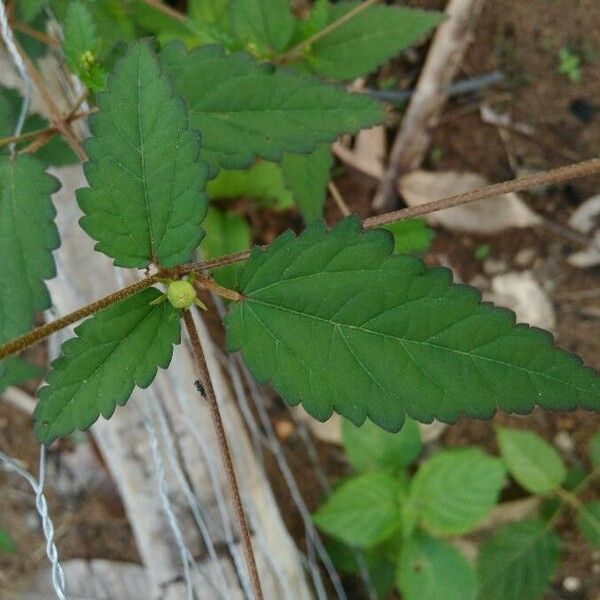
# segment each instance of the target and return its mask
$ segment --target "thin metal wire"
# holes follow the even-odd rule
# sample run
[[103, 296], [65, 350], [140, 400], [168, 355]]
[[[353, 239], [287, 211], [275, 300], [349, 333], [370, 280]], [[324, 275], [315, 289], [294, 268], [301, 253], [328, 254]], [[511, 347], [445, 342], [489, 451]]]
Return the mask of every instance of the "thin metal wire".
[[[309, 511], [300, 492], [297, 482], [280, 446], [257, 386], [252, 376], [237, 354], [235, 358], [251, 390], [251, 397], [257, 410], [260, 421], [267, 434], [270, 446], [295, 504], [300, 514], [308, 541], [313, 544], [317, 554], [323, 564], [339, 600], [346, 600], [347, 596], [336, 570], [326, 550], [318, 533], [315, 528]], [[316, 581], [320, 581], [320, 575], [315, 572]]]
[[180, 553], [184, 571], [184, 578], [186, 585], [187, 596], [188, 600], [194, 600], [195, 596], [190, 570], [190, 563], [194, 563], [193, 557], [187, 546], [170, 502], [168, 495], [163, 461], [160, 453], [157, 434], [153, 423], [146, 411], [142, 411], [145, 426], [148, 436], [151, 453], [155, 469], [155, 475], [159, 496], [163, 510], [173, 534]]
[[4, 453], [0, 451], [0, 460], [28, 482], [35, 495], [35, 505], [42, 522], [42, 527], [46, 541], [46, 554], [51, 564], [52, 582], [56, 597], [60, 600], [67, 600], [66, 591], [66, 580], [64, 572], [59, 560], [58, 553], [54, 540], [54, 527], [49, 514], [46, 500], [43, 490], [45, 475], [45, 462], [46, 450], [44, 445], [41, 445], [40, 450], [39, 473], [37, 481], [33, 475], [24, 469], [13, 459]]
[[[21, 105], [20, 113], [13, 134], [15, 137], [21, 134], [27, 114], [29, 106], [32, 87], [32, 82], [28, 75], [26, 66], [15, 44], [12, 31], [9, 24], [4, 2], [0, 0], [0, 36], [4, 43], [14, 65], [25, 86], [25, 91]], [[15, 151], [15, 142], [8, 146], [12, 155]]]
[[175, 450], [175, 444], [169, 428], [164, 410], [155, 392], [150, 387], [148, 391], [150, 398], [150, 407], [159, 425], [169, 463], [183, 491], [191, 511], [195, 519], [203, 541], [210, 558], [214, 566], [217, 578], [220, 597], [227, 599], [229, 595], [227, 583], [223, 569], [210, 535], [202, 507], [190, 486], [183, 471]]
[[[237, 370], [242, 373], [250, 391], [250, 395], [258, 413], [261, 425], [266, 433], [265, 443], [275, 458], [279, 469], [283, 476], [294, 503], [301, 517], [305, 531], [309, 556], [307, 562], [315, 590], [319, 599], [328, 598], [324, 587], [318, 565], [314, 558], [317, 554], [323, 564], [339, 600], [346, 600], [347, 597], [336, 570], [314, 526], [308, 509], [300, 492], [299, 487], [275, 433], [265, 408], [262, 396], [253, 378], [237, 354], [227, 356], [228, 371], [233, 380], [233, 373]], [[258, 427], [250, 410], [241, 410], [243, 416], [250, 419], [247, 424], [251, 431]], [[221, 318], [225, 316], [226, 310], [220, 297], [212, 295]]]
[[[228, 506], [224, 497], [219, 477], [217, 464], [202, 433], [196, 425], [194, 418], [190, 418], [185, 420], [189, 431], [196, 443], [203, 457], [214, 492], [225, 535], [225, 541], [236, 571], [237, 576], [242, 586], [246, 598], [252, 598], [252, 592], [241, 553], [235, 542]], [[185, 414], [193, 414], [191, 404], [187, 393], [183, 386], [185, 379], [181, 366], [181, 361], [175, 360], [171, 368], [177, 371], [174, 378], [175, 394], [178, 403]]]
[[[59, 600], [66, 600], [66, 581], [64, 571], [59, 561], [58, 553], [54, 540], [54, 527], [48, 512], [47, 502], [43, 491], [45, 476], [46, 447], [40, 444], [39, 474], [37, 482], [31, 474], [19, 466], [17, 462], [0, 451], [0, 459], [28, 482], [35, 494], [35, 503], [36, 509], [41, 519], [43, 532], [46, 540], [46, 554], [51, 564], [52, 584], [56, 595]], [[21, 134], [28, 111], [32, 89], [32, 82], [28, 74], [24, 61], [15, 44], [12, 31], [9, 24], [4, 1], [0, 0], [0, 36], [13, 63], [25, 87], [19, 115], [13, 133], [15, 137]], [[14, 142], [8, 146], [10, 151], [14, 156], [16, 146]]]

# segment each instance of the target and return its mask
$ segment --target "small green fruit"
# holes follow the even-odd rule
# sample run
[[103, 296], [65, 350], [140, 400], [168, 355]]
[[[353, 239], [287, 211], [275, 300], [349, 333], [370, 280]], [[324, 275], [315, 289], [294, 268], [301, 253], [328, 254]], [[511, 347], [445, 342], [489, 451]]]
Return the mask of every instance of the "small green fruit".
[[196, 292], [192, 284], [186, 280], [177, 280], [169, 283], [167, 289], [167, 297], [170, 303], [177, 309], [187, 309], [193, 304], [194, 304], [197, 298]]

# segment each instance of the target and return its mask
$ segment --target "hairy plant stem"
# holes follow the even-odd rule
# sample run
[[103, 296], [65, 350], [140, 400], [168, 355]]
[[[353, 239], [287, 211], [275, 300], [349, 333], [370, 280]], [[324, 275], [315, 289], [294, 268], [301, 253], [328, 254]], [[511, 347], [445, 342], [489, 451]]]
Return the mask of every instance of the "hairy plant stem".
[[213, 291], [220, 296], [226, 299], [234, 301], [240, 301], [244, 299], [244, 296], [236, 291], [222, 286], [217, 283], [208, 277], [196, 273], [194, 283], [197, 288], [201, 288]]
[[63, 317], [40, 326], [23, 335], [8, 342], [0, 347], [0, 360], [17, 353], [44, 340], [44, 339], [70, 325], [102, 309], [128, 297], [140, 291], [149, 287], [158, 281], [157, 275], [153, 275], [136, 282], [66, 315]]
[[50, 47], [55, 48], [60, 48], [60, 41], [56, 38], [47, 34], [30, 27], [25, 23], [18, 21], [12, 23], [13, 30], [19, 31], [32, 38]]
[[[0, 147], [2, 147], [14, 143], [20, 143], [31, 139], [40, 137], [45, 138], [50, 138], [59, 132], [59, 129], [55, 126], [48, 127], [21, 134], [17, 136], [12, 136], [4, 138], [0, 138]], [[80, 112], [73, 112], [73, 114], [66, 117], [64, 122], [69, 123], [75, 120], [86, 117], [98, 111], [96, 107], [89, 110]]]
[[46, 106], [55, 126], [60, 133], [82, 163], [87, 160], [87, 156], [80, 141], [68, 126], [63, 117], [59, 108], [54, 101], [50, 93], [45, 84], [43, 77], [29, 57], [19, 45], [18, 48], [30, 78], [36, 87], [42, 100]]
[[[490, 185], [467, 193], [449, 197], [415, 207], [410, 207], [363, 220], [364, 229], [372, 228], [423, 215], [440, 210], [507, 193], [523, 191], [529, 188], [558, 183], [572, 179], [600, 173], [600, 159], [592, 159], [541, 173], [525, 176], [502, 183]], [[246, 260], [252, 251], [243, 251], [237, 253], [203, 261], [193, 262], [160, 272], [86, 306], [58, 320], [42, 326], [20, 337], [0, 346], [0, 360], [18, 352], [41, 341], [53, 333], [103, 308], [155, 283], [161, 278], [172, 278], [181, 277], [191, 272], [197, 273], [201, 280], [205, 271]], [[232, 296], [238, 292], [221, 287], [204, 276], [204, 280], [211, 282], [211, 289], [228, 299], [239, 300], [242, 298]]]
[[250, 578], [254, 600], [264, 600], [252, 545], [252, 540], [241, 497], [233, 463], [218, 403], [215, 394], [196, 326], [189, 310], [185, 310], [182, 315], [190, 339], [195, 363], [198, 370], [201, 386], [198, 386], [199, 391], [208, 403], [211, 413], [221, 457], [224, 465], [235, 514], [240, 531], [243, 551]]
[[375, 228], [398, 221], [424, 215], [432, 212], [449, 208], [479, 200], [550, 184], [554, 184], [579, 177], [600, 173], [600, 159], [592, 159], [562, 167], [545, 172], [528, 175], [504, 182], [483, 187], [473, 191], [448, 197], [418, 206], [410, 207], [367, 218], [363, 223], [364, 228]]

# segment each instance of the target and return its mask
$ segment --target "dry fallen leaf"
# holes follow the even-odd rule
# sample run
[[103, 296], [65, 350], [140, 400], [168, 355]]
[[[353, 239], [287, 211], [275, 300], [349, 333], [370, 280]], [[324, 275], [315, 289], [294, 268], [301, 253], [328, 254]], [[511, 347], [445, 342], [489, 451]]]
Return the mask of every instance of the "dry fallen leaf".
[[384, 162], [386, 154], [386, 132], [384, 126], [378, 126], [367, 129], [363, 129], [357, 134], [352, 151], [355, 159], [357, 168], [364, 172], [371, 173], [383, 173], [384, 169]]
[[584, 234], [590, 234], [596, 230], [592, 238], [594, 245], [583, 250], [570, 255], [568, 261], [571, 265], [582, 268], [592, 267], [600, 264], [600, 193], [583, 202], [572, 215], [569, 221], [569, 226], [574, 229]]
[[508, 307], [516, 313], [518, 323], [522, 322], [551, 331], [556, 327], [556, 319], [554, 309], [548, 296], [537, 281], [528, 270], [523, 272], [511, 272], [493, 277], [491, 281], [491, 293], [484, 293], [484, 299], [493, 302], [498, 305]]
[[[512, 227], [524, 228], [537, 225], [542, 221], [514, 192], [479, 201], [429, 214], [427, 218], [430, 223], [458, 231], [491, 234]], [[400, 178], [398, 185], [399, 192], [409, 206], [419, 206], [435, 200], [472, 191], [490, 184], [485, 178], [477, 173], [453, 171], [444, 171], [432, 172], [417, 170]]]

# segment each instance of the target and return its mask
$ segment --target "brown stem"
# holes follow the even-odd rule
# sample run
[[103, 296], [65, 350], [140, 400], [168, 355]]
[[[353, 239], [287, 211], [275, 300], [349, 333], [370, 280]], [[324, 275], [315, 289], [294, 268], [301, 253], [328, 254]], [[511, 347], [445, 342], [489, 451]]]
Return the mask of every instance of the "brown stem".
[[32, 38], [37, 40], [46, 45], [56, 48], [60, 46], [60, 41], [56, 38], [39, 31], [30, 27], [26, 24], [22, 22], [16, 21], [12, 25], [13, 29], [20, 31], [26, 35]]
[[505, 182], [494, 184], [466, 193], [448, 197], [421, 205], [402, 209], [366, 219], [363, 223], [364, 228], [373, 228], [399, 221], [427, 214], [432, 212], [457, 206], [483, 199], [497, 196], [512, 192], [517, 192], [532, 188], [561, 182], [579, 177], [600, 173], [600, 159], [593, 159], [544, 172], [525, 176]]
[[[58, 130], [55, 126], [44, 131], [35, 139], [23, 149], [19, 151], [19, 154], [33, 154], [49, 142], [58, 131]], [[98, 109], [92, 109], [79, 114], [77, 111], [80, 106], [85, 100], [87, 96], [87, 89], [80, 96], [64, 120], [65, 123], [69, 124], [74, 120], [88, 115], [92, 112], [94, 112]]]
[[192, 347], [194, 359], [198, 370], [201, 384], [198, 388], [202, 396], [207, 400], [211, 413], [220, 453], [224, 464], [226, 475], [232, 498], [234, 510], [240, 531], [244, 556], [249, 573], [254, 600], [262, 600], [263, 596], [254, 554], [250, 532], [242, 501], [231, 455], [218, 403], [215, 395], [204, 354], [193, 318], [189, 310], [183, 311], [183, 317], [189, 336]]
[[350, 216], [351, 212], [343, 198], [339, 190], [335, 184], [332, 181], [328, 183], [328, 189], [333, 199], [343, 216]]
[[195, 283], [197, 287], [213, 291], [222, 297], [234, 301], [240, 301], [244, 299], [244, 296], [234, 290], [224, 287], [220, 285], [210, 278], [200, 274], [195, 274]]
[[[365, 228], [373, 228], [478, 200], [511, 192], [518, 192], [534, 187], [556, 183], [576, 178], [600, 173], [600, 158], [586, 161], [551, 170], [544, 173], [529, 175], [506, 182], [491, 185], [468, 193], [446, 198], [415, 207], [411, 207], [369, 218], [362, 222]], [[181, 265], [172, 269], [163, 271], [119, 291], [58, 320], [41, 327], [0, 347], [0, 359], [19, 352], [27, 347], [39, 342], [60, 329], [90, 314], [158, 281], [158, 277], [175, 278], [194, 272], [200, 274], [208, 270], [246, 260], [252, 251], [244, 251], [208, 260]], [[137, 284], [142, 287], [133, 289]]]
[[153, 285], [158, 279], [157, 275], [153, 275], [121, 289], [58, 319], [38, 327], [0, 347], [0, 360], [17, 353], [41, 341], [60, 330], [84, 318], [93, 314], [99, 310], [123, 299]]
[[[0, 138], [0, 147], [2, 147], [14, 143], [20, 143], [30, 139], [39, 137], [52, 136], [59, 132], [57, 126], [51, 126], [46, 128], [36, 130], [18, 135], [19, 136], [12, 136], [4, 138]], [[87, 111], [77, 112], [65, 119], [65, 122], [69, 123], [80, 118], [84, 118], [98, 110], [97, 108], [93, 108]]]
[[60, 110], [54, 101], [46, 86], [42, 76], [28, 56], [21, 47], [17, 47], [26, 66], [29, 76], [34, 83], [47, 109], [54, 124], [65, 140], [73, 150], [78, 158], [82, 161], [87, 160], [87, 156], [79, 140], [65, 122]]

